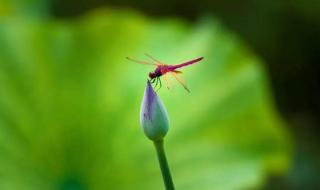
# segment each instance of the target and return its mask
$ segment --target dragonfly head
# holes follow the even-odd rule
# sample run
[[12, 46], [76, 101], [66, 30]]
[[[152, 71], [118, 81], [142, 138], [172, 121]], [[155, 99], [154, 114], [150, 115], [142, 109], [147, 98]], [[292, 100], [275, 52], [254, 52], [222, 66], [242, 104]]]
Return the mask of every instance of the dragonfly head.
[[149, 75], [150, 79], [152, 79], [156, 77], [156, 74], [154, 72], [150, 72]]

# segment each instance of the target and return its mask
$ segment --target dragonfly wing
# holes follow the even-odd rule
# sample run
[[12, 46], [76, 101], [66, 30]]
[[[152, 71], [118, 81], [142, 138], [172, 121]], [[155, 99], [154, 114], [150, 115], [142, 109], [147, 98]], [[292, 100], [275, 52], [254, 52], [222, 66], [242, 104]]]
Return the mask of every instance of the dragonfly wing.
[[162, 77], [164, 80], [165, 84], [169, 91], [170, 89], [171, 91], [171, 84], [169, 79], [167, 75], [162, 75]]
[[159, 66], [157, 64], [151, 63], [144, 61], [142, 61], [130, 58], [131, 57], [126, 57], [127, 59], [133, 62], [140, 64], [150, 65], [155, 66]]
[[166, 65], [164, 64], [160, 61], [156, 59], [152, 56], [149, 54], [145, 53], [145, 55], [155, 62], [156, 62], [157, 65]]
[[190, 90], [188, 88], [185, 84], [184, 80], [178, 76], [175, 72], [168, 72], [182, 85], [185, 89], [186, 90], [190, 93]]

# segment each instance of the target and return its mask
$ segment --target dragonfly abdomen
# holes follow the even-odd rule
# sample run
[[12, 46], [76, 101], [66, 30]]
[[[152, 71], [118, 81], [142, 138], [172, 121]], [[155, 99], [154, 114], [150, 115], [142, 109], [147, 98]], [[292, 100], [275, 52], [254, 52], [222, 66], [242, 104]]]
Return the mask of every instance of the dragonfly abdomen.
[[202, 57], [196, 59], [180, 64], [176, 65], [172, 65], [168, 66], [169, 71], [170, 70], [173, 70], [183, 67], [196, 63], [202, 60], [204, 58]]

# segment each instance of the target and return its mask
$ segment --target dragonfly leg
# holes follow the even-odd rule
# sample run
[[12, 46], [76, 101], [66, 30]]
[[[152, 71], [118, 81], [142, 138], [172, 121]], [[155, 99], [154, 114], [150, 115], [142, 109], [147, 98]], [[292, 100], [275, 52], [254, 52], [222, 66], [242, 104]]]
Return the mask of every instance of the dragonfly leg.
[[157, 77], [157, 84], [159, 84], [159, 85], [158, 89], [155, 90], [158, 92], [159, 89], [160, 90], [162, 86], [160, 77]]
[[156, 83], [154, 87], [154, 89], [157, 87], [158, 83], [158, 77], [155, 78], [155, 83]]
[[158, 90], [160, 90], [162, 86], [160, 76], [159, 79], [159, 84], [160, 86]]

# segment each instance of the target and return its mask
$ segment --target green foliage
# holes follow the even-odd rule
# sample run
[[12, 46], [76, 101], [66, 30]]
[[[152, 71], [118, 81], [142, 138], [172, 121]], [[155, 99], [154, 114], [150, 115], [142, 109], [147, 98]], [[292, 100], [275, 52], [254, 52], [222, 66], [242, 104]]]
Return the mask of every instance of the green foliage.
[[13, 18], [2, 19], [0, 29], [0, 189], [37, 190], [58, 190], [145, 189], [162, 189], [163, 185], [154, 150], [150, 141], [146, 139], [139, 125], [139, 112], [147, 75], [154, 68], [129, 62], [124, 57], [129, 56], [139, 59], [147, 59], [142, 55], [147, 52], [166, 63], [177, 63], [201, 56], [206, 57], [203, 62], [184, 69], [184, 74], [192, 94], [187, 93], [177, 83], [172, 92], [163, 87], [158, 93], [169, 111], [170, 123], [170, 131], [166, 138], [166, 150], [177, 189], [216, 189], [221, 190], [250, 188], [259, 186], [269, 173], [280, 174], [287, 169], [290, 159], [290, 145], [288, 135], [281, 120], [275, 110], [270, 96], [265, 72], [260, 62], [238, 38], [222, 27], [220, 23], [211, 18], [205, 18], [193, 25], [174, 19], [151, 20], [131, 12], [106, 10], [100, 10], [75, 20], [57, 20]]

